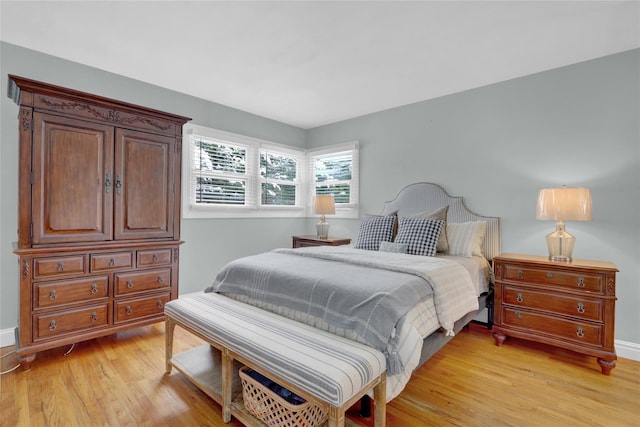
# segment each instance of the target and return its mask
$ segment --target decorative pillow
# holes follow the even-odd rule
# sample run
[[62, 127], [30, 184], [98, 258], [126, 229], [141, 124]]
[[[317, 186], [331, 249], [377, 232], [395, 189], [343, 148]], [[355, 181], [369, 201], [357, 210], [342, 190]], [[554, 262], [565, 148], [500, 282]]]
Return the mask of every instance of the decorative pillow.
[[441, 220], [445, 221], [445, 223], [440, 234], [439, 239], [437, 245], [437, 252], [446, 254], [449, 250], [448, 240], [446, 227], [447, 215], [449, 207], [448, 205], [431, 212], [424, 212], [408, 216], [411, 218], [421, 218], [426, 219]]
[[398, 235], [396, 236], [395, 243], [406, 243], [408, 246], [407, 253], [415, 255], [436, 256], [438, 238], [444, 225], [444, 221], [440, 220], [425, 219], [419, 218], [399, 218], [399, 224]]
[[385, 252], [400, 253], [407, 253], [408, 247], [408, 245], [403, 243], [399, 243], [384, 241], [383, 240], [380, 244], [379, 251]]
[[393, 233], [396, 226], [396, 215], [389, 215], [385, 216], [368, 216], [361, 219], [358, 237], [354, 248], [358, 249], [375, 250], [375, 251], [379, 250], [380, 244], [383, 241], [391, 242], [393, 239]]
[[447, 234], [449, 246], [449, 255], [470, 257], [474, 255], [483, 256], [481, 247], [486, 231], [487, 225], [486, 221], [471, 221], [473, 222], [455, 223], [447, 222]]

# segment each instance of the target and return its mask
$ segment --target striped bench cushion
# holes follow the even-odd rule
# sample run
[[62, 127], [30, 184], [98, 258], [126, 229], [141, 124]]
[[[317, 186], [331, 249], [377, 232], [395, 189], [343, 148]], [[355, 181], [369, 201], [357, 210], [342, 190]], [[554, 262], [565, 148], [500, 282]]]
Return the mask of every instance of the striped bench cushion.
[[234, 300], [219, 294], [199, 292], [182, 296], [165, 305], [165, 313], [178, 322], [198, 332], [210, 340], [244, 357], [250, 362], [308, 392], [313, 396], [338, 408], [386, 370], [385, 356], [380, 352], [364, 345]]

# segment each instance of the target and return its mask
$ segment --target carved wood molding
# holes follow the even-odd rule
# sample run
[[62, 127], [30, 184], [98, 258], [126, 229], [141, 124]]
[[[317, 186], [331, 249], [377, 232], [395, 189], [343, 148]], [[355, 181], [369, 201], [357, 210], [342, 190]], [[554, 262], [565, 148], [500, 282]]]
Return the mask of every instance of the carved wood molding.
[[109, 110], [101, 111], [90, 105], [84, 103], [61, 101], [56, 102], [50, 101], [46, 96], [40, 96], [40, 101], [44, 104], [53, 109], [64, 110], [66, 109], [82, 111], [86, 112], [93, 116], [93, 117], [119, 124], [132, 125], [136, 123], [142, 123], [151, 126], [164, 132], [174, 129], [174, 125], [170, 123], [163, 124], [157, 121], [144, 117], [132, 115], [126, 115], [116, 110], [111, 109]]
[[31, 274], [30, 265], [31, 260], [30, 258], [27, 258], [23, 259], [23, 264], [22, 275], [24, 279], [29, 279]]
[[23, 131], [27, 131], [31, 130], [32, 122], [31, 108], [21, 108], [20, 110], [19, 121], [19, 125], [21, 130]]

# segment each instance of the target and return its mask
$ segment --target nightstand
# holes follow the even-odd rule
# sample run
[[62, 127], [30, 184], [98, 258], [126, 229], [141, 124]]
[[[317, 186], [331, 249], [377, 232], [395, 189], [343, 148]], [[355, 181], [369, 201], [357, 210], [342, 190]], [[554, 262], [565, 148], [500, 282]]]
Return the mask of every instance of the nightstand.
[[615, 301], [615, 277], [618, 270], [613, 263], [587, 260], [574, 260], [570, 263], [549, 261], [547, 257], [515, 254], [503, 254], [493, 259], [495, 282], [495, 311], [494, 336], [496, 345], [501, 346], [508, 335], [548, 344], [596, 357], [604, 375], [608, 375], [616, 365], [616, 355], [614, 345]]
[[334, 246], [347, 245], [351, 243], [351, 239], [347, 238], [333, 238], [321, 239], [314, 235], [306, 235], [304, 236], [292, 236], [292, 247], [296, 248], [312, 246]]

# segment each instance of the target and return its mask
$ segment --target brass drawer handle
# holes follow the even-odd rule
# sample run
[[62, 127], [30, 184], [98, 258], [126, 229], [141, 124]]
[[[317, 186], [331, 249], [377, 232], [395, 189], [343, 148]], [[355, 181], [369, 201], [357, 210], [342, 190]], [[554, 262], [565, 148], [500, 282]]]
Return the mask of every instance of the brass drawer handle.
[[57, 265], [57, 271], [59, 272], [63, 272], [64, 270], [64, 266], [63, 262], [58, 262]]
[[56, 294], [56, 290], [55, 289], [51, 289], [53, 290], [50, 290], [49, 295], [49, 299], [53, 301], [54, 300], [55, 300], [57, 296]]
[[522, 319], [522, 317], [521, 312], [517, 311], [516, 310], [515, 314], [518, 319]]
[[577, 312], [580, 313], [585, 313], [585, 311], [586, 311], [583, 303], [578, 303], [577, 306]]
[[125, 307], [125, 311], [127, 315], [131, 315], [132, 314], [132, 310], [130, 306], [128, 305], [126, 306]]
[[108, 262], [109, 267], [114, 267], [115, 265], [115, 260], [112, 256], [112, 258], [110, 258], [109, 263]]
[[49, 323], [49, 329], [50, 331], [54, 331], [56, 328], [57, 327], [56, 322], [55, 320], [51, 320]]
[[517, 275], [518, 279], [523, 279], [523, 271], [519, 269], [517, 272]]
[[157, 282], [160, 284], [164, 283], [164, 280], [162, 276], [158, 276], [157, 278]]
[[119, 196], [121, 193], [122, 183], [120, 175], [116, 175], [116, 180], [115, 184], [116, 192]]
[[163, 302], [162, 300], [158, 300], [156, 304], [157, 308], [161, 310], [162, 308], [163, 310]]
[[133, 284], [132, 280], [127, 280], [126, 284], [127, 286], [127, 288], [131, 289], [133, 288]]
[[522, 303], [524, 300], [522, 293], [518, 293], [516, 299], [516, 300], [518, 303]]
[[577, 337], [583, 338], [585, 335], [583, 330], [582, 327], [578, 327], [577, 331], [576, 333]]
[[96, 294], [98, 291], [97, 284], [95, 283], [94, 282], [91, 286], [90, 293], [92, 294]]
[[94, 323], [98, 320], [97, 318], [97, 314], [96, 312], [92, 312], [91, 315], [91, 322], [95, 322]]
[[553, 276], [554, 275], [550, 272], [548, 272], [546, 276], [548, 278], [552, 278]]
[[578, 280], [578, 287], [582, 288], [585, 287], [585, 282], [584, 277], [579, 277]]
[[159, 261], [158, 255], [154, 253], [152, 257], [152, 262], [154, 262], [154, 263]]

